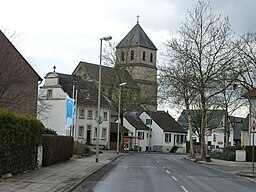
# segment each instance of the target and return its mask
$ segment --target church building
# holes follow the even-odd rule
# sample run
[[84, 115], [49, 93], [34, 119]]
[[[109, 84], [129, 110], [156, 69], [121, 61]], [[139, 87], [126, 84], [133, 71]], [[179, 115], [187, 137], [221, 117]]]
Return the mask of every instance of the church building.
[[[81, 61], [70, 75], [57, 72], [51, 72], [46, 75], [45, 79], [45, 83], [41, 88], [41, 102], [47, 103], [48, 109], [38, 118], [48, 127], [57, 130], [58, 134], [66, 135], [68, 134], [73, 136], [75, 140], [88, 145], [95, 145], [97, 132], [99, 132], [99, 146], [109, 149], [116, 149], [117, 137], [117, 125], [119, 102], [122, 100], [120, 108], [122, 111], [121, 116], [121, 121], [125, 129], [122, 129], [126, 143], [126, 148], [133, 150], [138, 150], [145, 151], [150, 150], [164, 152], [184, 152], [185, 137], [186, 133], [175, 121], [169, 114], [162, 111], [157, 111], [157, 69], [156, 65], [157, 55], [157, 49], [140, 25], [137, 18], [137, 23], [117, 45], [115, 54], [116, 56], [113, 67], [101, 66], [101, 108], [99, 116], [103, 118], [103, 122], [98, 129], [96, 119], [98, 115], [97, 106], [97, 95], [99, 75], [99, 65]], [[64, 125], [65, 121], [65, 111], [63, 111], [65, 103], [65, 95], [74, 98], [76, 94], [76, 119], [73, 131], [65, 131]], [[119, 98], [120, 84], [124, 83], [125, 83]], [[51, 92], [51, 97], [46, 94]]]
[[144, 109], [150, 111], [157, 111], [157, 69], [156, 65], [157, 49], [156, 47], [144, 31], [140, 25], [137, 19], [137, 23], [125, 37], [120, 41], [116, 47], [116, 65], [124, 67], [128, 70], [135, 82], [140, 88], [140, 94], [146, 101], [146, 105], [143, 106]]

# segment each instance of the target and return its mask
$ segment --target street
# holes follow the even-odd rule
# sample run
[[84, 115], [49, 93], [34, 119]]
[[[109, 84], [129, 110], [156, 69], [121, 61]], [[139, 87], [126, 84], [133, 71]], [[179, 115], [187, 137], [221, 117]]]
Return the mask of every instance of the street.
[[153, 153], [149, 154], [145, 153], [132, 153], [122, 157], [105, 167], [100, 171], [90, 177], [75, 190], [77, 192], [133, 192], [163, 192], [167, 191], [178, 192], [237, 192], [254, 192], [256, 188], [256, 180], [240, 177], [232, 173], [226, 172], [224, 168], [213, 166], [213, 167], [203, 164], [194, 163], [193, 161], [186, 159], [186, 155], [168, 154], [159, 154]]

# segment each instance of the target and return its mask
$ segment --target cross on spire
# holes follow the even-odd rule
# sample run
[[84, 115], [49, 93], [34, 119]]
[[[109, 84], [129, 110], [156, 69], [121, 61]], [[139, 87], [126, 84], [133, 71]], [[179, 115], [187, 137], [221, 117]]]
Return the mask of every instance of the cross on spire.
[[139, 18], [140, 18], [139, 14], [135, 17], [137, 17], [137, 24], [139, 24]]
[[55, 72], [56, 66], [53, 67], [54, 72]]

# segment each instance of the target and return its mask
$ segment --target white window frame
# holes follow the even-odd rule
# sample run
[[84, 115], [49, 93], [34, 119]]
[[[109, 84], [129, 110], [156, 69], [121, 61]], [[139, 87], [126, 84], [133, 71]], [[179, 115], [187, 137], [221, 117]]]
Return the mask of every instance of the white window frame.
[[78, 132], [78, 138], [84, 138], [84, 126], [83, 125], [79, 125]]
[[103, 127], [102, 130], [101, 136], [103, 136], [100, 138], [105, 139], [107, 138], [107, 128]]

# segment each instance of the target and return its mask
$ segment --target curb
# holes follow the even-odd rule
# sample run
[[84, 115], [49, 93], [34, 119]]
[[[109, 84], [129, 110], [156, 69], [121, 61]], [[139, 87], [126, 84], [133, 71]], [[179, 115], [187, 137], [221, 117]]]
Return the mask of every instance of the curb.
[[107, 166], [111, 163], [113, 162], [120, 157], [124, 155], [123, 154], [119, 154], [119, 155], [111, 160], [109, 160], [111, 161], [98, 168], [92, 172], [87, 175], [83, 177], [78, 181], [76, 183], [72, 184], [72, 186], [65, 190], [62, 191], [64, 192], [71, 192], [75, 190], [80, 184], [81, 186], [81, 183], [85, 181], [87, 178], [96, 173], [103, 168]]
[[239, 172], [235, 174], [242, 177], [256, 178], [256, 174], [254, 173], [255, 174], [251, 173], [245, 173]]

